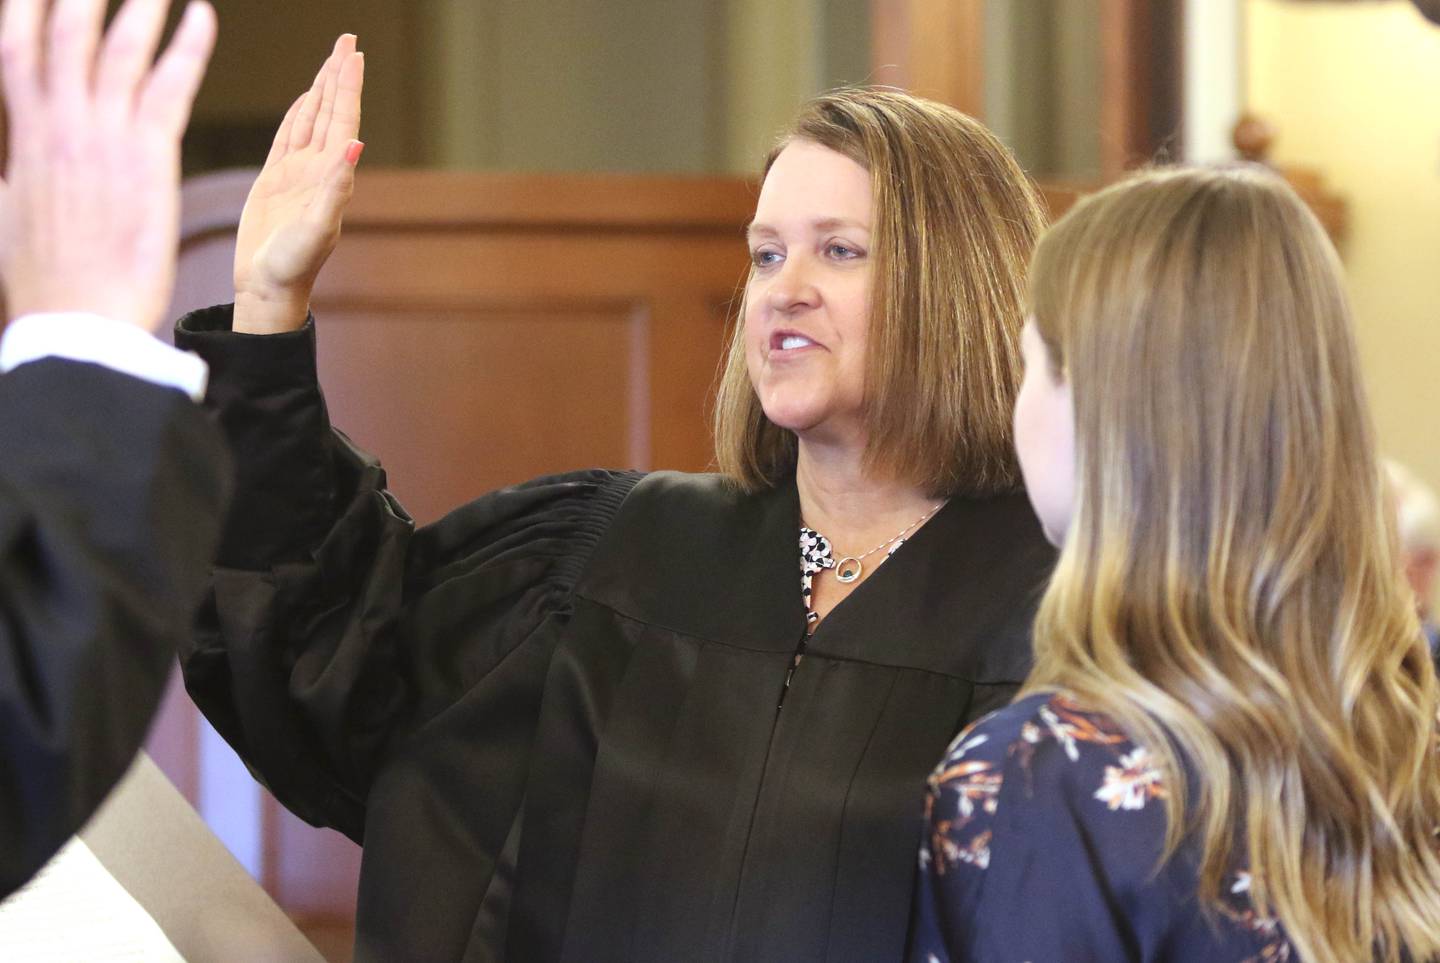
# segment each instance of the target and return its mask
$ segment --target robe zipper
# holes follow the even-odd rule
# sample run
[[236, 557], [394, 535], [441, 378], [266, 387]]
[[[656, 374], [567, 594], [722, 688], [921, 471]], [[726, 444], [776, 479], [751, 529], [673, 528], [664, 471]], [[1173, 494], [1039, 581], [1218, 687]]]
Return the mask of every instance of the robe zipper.
[[799, 664], [805, 653], [810, 637], [808, 633], [802, 633], [785, 676], [777, 708], [777, 714], [782, 709], [792, 681]]

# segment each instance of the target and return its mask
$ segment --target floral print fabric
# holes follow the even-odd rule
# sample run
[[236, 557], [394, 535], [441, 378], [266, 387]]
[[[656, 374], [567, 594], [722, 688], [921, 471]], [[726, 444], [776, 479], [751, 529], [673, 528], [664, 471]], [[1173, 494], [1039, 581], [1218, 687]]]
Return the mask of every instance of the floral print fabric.
[[1088, 711], [1063, 695], [1037, 693], [980, 720], [957, 737], [929, 781], [910, 957], [919, 961], [1190, 961], [1210, 963], [1297, 963], [1278, 922], [1255, 912], [1248, 899], [1249, 874], [1235, 873], [1222, 906], [1207, 915], [1195, 901], [1195, 855], [1185, 846], [1157, 871], [1166, 828], [1164, 801], [1168, 791], [1145, 746], [1136, 745], [1105, 715]]

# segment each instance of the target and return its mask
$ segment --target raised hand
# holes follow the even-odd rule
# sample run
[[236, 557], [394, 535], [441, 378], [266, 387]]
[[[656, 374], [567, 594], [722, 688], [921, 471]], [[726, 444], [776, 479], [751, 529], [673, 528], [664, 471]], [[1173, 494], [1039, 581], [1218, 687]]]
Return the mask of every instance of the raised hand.
[[246, 333], [273, 333], [301, 328], [308, 316], [310, 295], [316, 278], [338, 241], [344, 211], [354, 188], [354, 170], [364, 146], [358, 141], [364, 68], [363, 54], [357, 53], [355, 36], [341, 35], [310, 89], [293, 104], [277, 132], [269, 157], [246, 202], [238, 233], [234, 275], [236, 294], [234, 330]]
[[216, 37], [215, 13], [205, 0], [191, 2], [169, 47], [152, 67], [170, 0], [127, 0], [102, 40], [105, 0], [55, 0], [46, 24], [46, 0], [6, 0], [0, 15], [0, 66], [10, 118], [10, 154], [0, 193], [0, 270], [10, 316], [53, 311], [89, 311], [155, 331], [162, 321], [173, 291], [179, 226], [180, 140]]

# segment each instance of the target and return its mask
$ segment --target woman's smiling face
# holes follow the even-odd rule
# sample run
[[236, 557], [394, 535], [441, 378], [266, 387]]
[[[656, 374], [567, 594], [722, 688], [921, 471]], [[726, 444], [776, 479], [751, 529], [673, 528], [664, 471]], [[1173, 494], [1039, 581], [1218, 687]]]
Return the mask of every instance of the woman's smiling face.
[[748, 235], [752, 266], [746, 294], [745, 345], [749, 376], [768, 419], [798, 435], [833, 444], [866, 445], [863, 417], [869, 314], [873, 201], [869, 172], [848, 157], [809, 141], [795, 140], [782, 150], [767, 173]]

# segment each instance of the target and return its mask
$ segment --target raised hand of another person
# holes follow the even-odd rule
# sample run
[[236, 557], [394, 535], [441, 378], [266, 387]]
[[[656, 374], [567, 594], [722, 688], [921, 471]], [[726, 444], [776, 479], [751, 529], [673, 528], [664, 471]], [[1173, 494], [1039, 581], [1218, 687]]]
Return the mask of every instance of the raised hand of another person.
[[295, 330], [305, 325], [314, 281], [339, 239], [343, 214], [354, 188], [354, 170], [364, 146], [358, 141], [364, 68], [363, 54], [356, 52], [356, 36], [342, 35], [308, 91], [293, 104], [277, 132], [269, 157], [247, 200], [238, 231], [234, 273], [236, 300], [233, 328], [240, 333], [264, 334]]
[[180, 141], [216, 38], [216, 14], [205, 0], [191, 1], [168, 48], [152, 66], [171, 0], [127, 0], [102, 39], [105, 0], [55, 0], [46, 21], [46, 0], [6, 0], [0, 15], [0, 67], [10, 119], [10, 152], [0, 192], [0, 271], [10, 316], [59, 311], [91, 312], [156, 331], [172, 295], [179, 226]]

